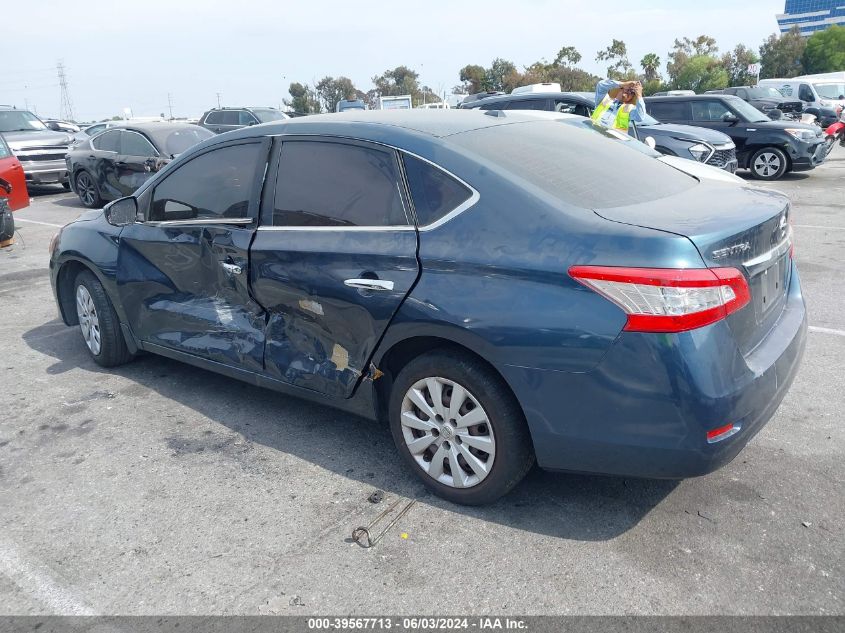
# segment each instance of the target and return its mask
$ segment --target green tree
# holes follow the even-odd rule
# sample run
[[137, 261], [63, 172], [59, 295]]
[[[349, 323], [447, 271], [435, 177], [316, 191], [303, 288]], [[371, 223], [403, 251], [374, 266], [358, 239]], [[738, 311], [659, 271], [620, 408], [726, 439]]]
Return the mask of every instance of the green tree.
[[686, 89], [698, 92], [707, 90], [725, 88], [728, 84], [728, 73], [722, 65], [722, 60], [717, 56], [718, 50], [715, 39], [706, 35], [701, 35], [694, 39], [686, 38], [674, 40], [673, 50], [668, 54], [667, 72], [669, 77], [666, 87], [672, 89]]
[[416, 95], [420, 94], [420, 87], [418, 81], [418, 73], [403, 65], [391, 70], [386, 70], [382, 75], [373, 77], [372, 81], [378, 96]]
[[560, 49], [553, 63], [554, 66], [575, 66], [582, 58], [581, 54], [572, 46], [565, 46]]
[[839, 71], [845, 69], [845, 27], [832, 25], [826, 29], [814, 33], [807, 39], [805, 49], [803, 53], [802, 60], [805, 72], [811, 74]]
[[742, 44], [738, 44], [731, 52], [725, 53], [722, 57], [722, 65], [728, 74], [728, 82], [730, 86], [751, 85], [756, 81], [756, 75], [749, 74], [747, 69], [750, 64], [759, 63], [759, 58], [756, 52]]
[[660, 59], [658, 55], [654, 53], [648, 53], [641, 59], [640, 63], [644, 73], [643, 78], [645, 82], [650, 82], [655, 80], [659, 80], [660, 76], [659, 67], [660, 69]]
[[617, 79], [629, 79], [633, 78], [633, 68], [628, 59], [627, 54], [627, 48], [624, 41], [613, 39], [611, 45], [605, 49], [597, 53], [595, 60], [608, 62], [607, 73], [608, 78]]
[[789, 78], [804, 74], [804, 70], [802, 60], [808, 40], [801, 35], [799, 28], [795, 26], [789, 32], [779, 35], [774, 33], [760, 46], [761, 78]]
[[295, 112], [307, 114], [322, 112], [321, 104], [316, 91], [307, 84], [303, 84], [296, 82], [290, 84], [289, 91], [292, 99], [288, 100], [284, 100], [285, 104], [292, 108]]
[[338, 103], [342, 100], [347, 99], [356, 98], [357, 91], [351, 79], [342, 76], [335, 79], [330, 76], [326, 76], [316, 84], [316, 92], [324, 107], [327, 112], [334, 112]]
[[485, 91], [487, 88], [487, 74], [485, 69], [481, 65], [470, 65], [463, 67], [460, 71], [459, 77], [463, 85], [465, 93], [469, 94], [473, 94]]
[[516, 66], [511, 62], [501, 58], [497, 58], [492, 61], [490, 68], [486, 69], [486, 85], [488, 90], [505, 91], [508, 86], [507, 79], [513, 75], [516, 71]]
[[711, 55], [697, 55], [688, 59], [673, 80], [671, 88], [692, 90], [698, 93], [709, 90], [722, 89], [728, 86], [728, 73], [722, 65], [720, 60]]

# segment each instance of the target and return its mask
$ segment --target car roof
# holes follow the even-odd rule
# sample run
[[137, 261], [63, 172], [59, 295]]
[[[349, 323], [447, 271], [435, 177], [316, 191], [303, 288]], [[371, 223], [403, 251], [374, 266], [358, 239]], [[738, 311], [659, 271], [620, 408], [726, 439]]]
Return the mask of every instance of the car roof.
[[422, 109], [405, 110], [357, 110], [300, 117], [246, 127], [216, 137], [230, 139], [283, 134], [361, 135], [375, 139], [404, 134], [411, 136], [423, 135], [435, 138], [440, 138], [473, 130], [501, 125], [528, 122], [537, 119], [515, 112], [498, 112], [498, 117], [476, 109], [452, 109], [444, 110]]
[[[506, 103], [513, 100], [536, 100], [547, 99], [551, 96], [572, 98], [573, 97], [587, 101], [594, 105], [594, 93], [564, 92], [552, 91], [554, 92], [540, 92], [524, 93], [501, 95], [492, 96], [477, 102], [479, 106], [483, 105], [494, 104], [499, 102]], [[474, 107], [476, 102], [472, 102]]]
[[699, 94], [697, 95], [678, 95], [650, 96], [644, 98], [647, 100], [662, 101], [685, 100], [697, 100], [717, 98], [721, 99], [736, 100], [743, 101], [734, 95], [724, 94]]

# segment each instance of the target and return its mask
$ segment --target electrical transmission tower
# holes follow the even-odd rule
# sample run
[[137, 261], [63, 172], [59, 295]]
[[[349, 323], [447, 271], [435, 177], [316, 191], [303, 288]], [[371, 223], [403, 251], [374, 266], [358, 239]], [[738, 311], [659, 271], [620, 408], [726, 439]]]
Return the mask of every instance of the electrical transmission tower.
[[57, 64], [57, 70], [61, 94], [60, 117], [65, 120], [72, 121], [74, 120], [73, 108], [67, 84], [67, 80], [63, 63], [60, 60]]

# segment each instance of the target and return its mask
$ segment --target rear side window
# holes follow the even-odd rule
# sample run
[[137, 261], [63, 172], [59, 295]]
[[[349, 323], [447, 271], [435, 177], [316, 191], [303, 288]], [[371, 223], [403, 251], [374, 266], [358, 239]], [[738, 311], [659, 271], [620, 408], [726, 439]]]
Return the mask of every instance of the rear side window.
[[319, 141], [289, 141], [282, 144], [275, 196], [273, 222], [274, 226], [392, 226], [408, 224], [400, 193], [397, 163], [393, 152], [350, 144]]
[[511, 101], [507, 104], [506, 109], [511, 110], [548, 110], [548, 99], [522, 99], [520, 100], [515, 100]]
[[222, 124], [223, 120], [223, 112], [219, 111], [215, 111], [209, 113], [206, 118], [205, 123], [208, 124]]
[[153, 221], [236, 218], [248, 218], [258, 168], [264, 169], [262, 143], [254, 143], [226, 147], [208, 152], [192, 159], [174, 171], [154, 190], [150, 216]]
[[636, 204], [670, 196], [695, 187], [697, 180], [649, 155], [628, 147], [626, 140], [616, 140], [563, 121], [534, 121], [522, 123], [488, 127], [450, 136], [450, 141], [476, 154], [551, 195], [569, 204], [584, 208], [597, 209]]
[[648, 113], [659, 121], [682, 121], [689, 120], [689, 110], [687, 102], [649, 102], [647, 105]]
[[456, 180], [441, 170], [426, 162], [415, 157], [405, 154], [403, 159], [409, 187], [419, 225], [424, 226], [434, 223], [471, 198], [473, 192]]
[[95, 138], [91, 142], [95, 149], [103, 151], [109, 151], [119, 153], [120, 149], [120, 131], [114, 130], [105, 132]]

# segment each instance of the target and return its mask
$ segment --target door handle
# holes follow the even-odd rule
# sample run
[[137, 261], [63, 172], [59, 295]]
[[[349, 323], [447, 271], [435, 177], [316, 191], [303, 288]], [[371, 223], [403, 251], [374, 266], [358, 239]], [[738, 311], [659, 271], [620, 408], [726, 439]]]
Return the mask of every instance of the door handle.
[[242, 274], [243, 270], [241, 266], [225, 262], [221, 262], [221, 267], [229, 273], [238, 275]]
[[394, 282], [389, 280], [369, 279], [354, 278], [343, 281], [346, 286], [361, 289], [379, 291], [392, 291], [394, 288]]

